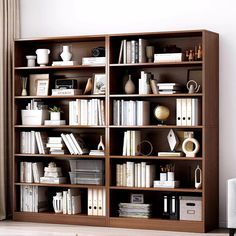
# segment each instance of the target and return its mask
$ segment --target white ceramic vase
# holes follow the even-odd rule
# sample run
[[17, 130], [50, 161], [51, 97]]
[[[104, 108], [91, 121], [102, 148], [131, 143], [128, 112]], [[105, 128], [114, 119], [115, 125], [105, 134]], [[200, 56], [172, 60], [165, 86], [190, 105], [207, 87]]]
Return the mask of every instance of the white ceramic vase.
[[60, 55], [63, 61], [70, 61], [72, 57], [72, 53], [70, 51], [70, 47], [68, 46], [63, 46], [63, 50], [61, 54]]
[[49, 49], [37, 49], [36, 51], [37, 59], [37, 63], [41, 66], [45, 66], [47, 65], [49, 61], [49, 57], [50, 51]]
[[53, 206], [55, 213], [62, 213], [63, 211], [63, 199], [62, 192], [57, 192], [55, 197], [54, 195], [53, 198]]
[[135, 86], [131, 78], [131, 74], [130, 76], [129, 74], [128, 79], [125, 85], [124, 89], [126, 94], [134, 94], [135, 92]]

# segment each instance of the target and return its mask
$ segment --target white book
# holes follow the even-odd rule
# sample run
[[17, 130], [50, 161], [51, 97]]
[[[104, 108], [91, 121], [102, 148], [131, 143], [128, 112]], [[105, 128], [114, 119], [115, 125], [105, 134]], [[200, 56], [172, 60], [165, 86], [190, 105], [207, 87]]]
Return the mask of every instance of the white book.
[[82, 94], [82, 90], [80, 89], [52, 89], [52, 96], [69, 96]]
[[48, 137], [48, 143], [62, 143], [62, 138], [60, 137]]
[[121, 63], [123, 54], [124, 40], [122, 40], [121, 43], [119, 55], [118, 62], [119, 65]]
[[88, 210], [87, 208], [88, 215], [93, 215], [93, 190], [92, 189], [88, 189]]
[[126, 143], [127, 147], [127, 156], [130, 156], [131, 154], [131, 131], [129, 130], [125, 132], [127, 132], [126, 138], [126, 142], [127, 144]]
[[138, 178], [137, 183], [137, 187], [141, 187], [141, 163], [138, 163], [137, 166], [137, 176]]
[[127, 166], [125, 162], [122, 166], [122, 186], [127, 186]]
[[66, 177], [40, 177], [40, 183], [46, 183], [57, 184], [61, 184], [66, 183]]
[[82, 65], [98, 65], [102, 64], [100, 65], [106, 64], [106, 57], [83, 57], [82, 60]]
[[45, 120], [44, 123], [44, 125], [65, 125], [66, 123], [66, 121], [64, 120]]
[[81, 100], [80, 99], [76, 99], [76, 122], [79, 126], [81, 123]]
[[150, 102], [148, 101], [137, 101], [137, 124], [138, 126], [143, 125], [149, 125], [150, 121]]
[[70, 189], [68, 189], [67, 196], [67, 214], [72, 214], [72, 207], [71, 200], [72, 202], [72, 197]]
[[97, 216], [98, 214], [98, 190], [96, 189], [92, 189], [93, 202], [92, 209], [92, 215]]
[[127, 62], [127, 40], [125, 39], [122, 41], [124, 42], [123, 45], [123, 50], [124, 48], [123, 53], [123, 63], [126, 64]]
[[181, 53], [161, 53], [159, 54], [154, 54], [154, 62], [180, 62], [182, 61], [183, 54]]
[[135, 48], [136, 41], [135, 40], [131, 40], [131, 63], [136, 63], [135, 58], [136, 49]]
[[81, 119], [81, 125], [88, 125], [88, 100], [84, 99], [81, 99], [81, 108], [80, 106], [81, 110], [81, 116], [80, 121]]
[[116, 186], [121, 186], [121, 165], [120, 164], [116, 164]]
[[32, 168], [34, 183], [39, 183], [40, 181], [40, 177], [42, 177], [44, 173], [43, 172], [43, 163], [41, 162], [34, 162], [36, 163], [32, 163]]
[[31, 152], [32, 154], [36, 154], [38, 152], [36, 140], [35, 135], [35, 131], [30, 131], [31, 146]]
[[105, 109], [104, 100], [100, 100], [101, 104], [101, 116], [102, 124], [104, 127], [105, 123]]
[[20, 153], [26, 153], [26, 133], [27, 132], [23, 131], [21, 132], [20, 133], [20, 142], [21, 140], [20, 145]]
[[141, 162], [141, 187], [145, 187], [146, 185], [146, 162]]
[[48, 143], [47, 142], [46, 147], [51, 148], [63, 148], [64, 146], [64, 144], [62, 143]]
[[74, 154], [72, 147], [71, 147], [69, 142], [65, 134], [62, 133], [61, 136], [66, 146], [70, 153], [70, 154]]
[[125, 156], [127, 155], [127, 131], [124, 132], [123, 145], [123, 150], [122, 155]]
[[146, 182], [145, 187], [149, 188], [153, 186], [153, 182], [155, 178], [155, 165], [146, 165]]
[[192, 124], [192, 100], [191, 98], [187, 98], [186, 101], [187, 105], [186, 103], [187, 116], [186, 114], [187, 122], [186, 120], [187, 126], [191, 126]]
[[77, 65], [80, 63], [77, 61], [53, 61], [52, 64], [52, 66], [70, 66]]
[[70, 136], [78, 151], [78, 154], [88, 154], [89, 152], [89, 150], [86, 145], [82, 138], [77, 134], [75, 134], [71, 133]]
[[135, 131], [131, 131], [131, 143], [132, 149], [131, 147], [132, 152], [131, 150], [131, 155], [134, 156], [139, 155], [139, 148], [138, 148], [141, 141], [141, 132], [136, 130]]
[[113, 125], [116, 125], [117, 127], [118, 123], [118, 116], [117, 118], [118, 114], [118, 110], [117, 103], [118, 105], [118, 100], [113, 100]]
[[146, 61], [146, 46], [148, 45], [148, 41], [145, 39], [139, 38], [138, 42], [138, 46], [139, 60], [138, 62], [141, 63], [145, 63]]
[[71, 134], [66, 134], [66, 137], [69, 143], [69, 144], [73, 151], [73, 154], [79, 154], [79, 150], [77, 148], [70, 135]]
[[181, 101], [181, 112], [182, 122], [182, 126], [186, 126], [187, 124], [187, 100], [186, 98], [182, 98]]
[[127, 41], [127, 46], [126, 44], [127, 48], [126, 52], [127, 54], [127, 59], [126, 63], [129, 64], [131, 63], [131, 41]]
[[199, 100], [197, 98], [193, 98], [191, 103], [192, 103], [192, 125], [195, 126], [199, 125], [200, 122], [199, 121], [200, 114], [198, 113], [200, 112], [199, 109]]
[[127, 182], [126, 186], [130, 187], [134, 187], [134, 162], [126, 162], [126, 167], [127, 165], [126, 172], [127, 170], [126, 176], [127, 180], [125, 181]]
[[98, 207], [97, 214], [98, 216], [102, 216], [103, 214], [103, 189], [97, 189], [98, 195]]
[[182, 99], [178, 98], [176, 100], [176, 125], [177, 125], [181, 126], [182, 124]]
[[67, 194], [68, 192], [67, 191], [63, 191], [63, 204], [62, 202], [63, 206], [63, 214], [67, 214]]
[[74, 196], [72, 195], [71, 199], [71, 203], [72, 207], [71, 205], [72, 210], [72, 214], [77, 214], [81, 213], [82, 209], [81, 208], [81, 196], [79, 195]]
[[28, 183], [33, 183], [33, 173], [32, 166], [32, 162], [26, 162], [26, 168], [25, 169], [26, 173], [25, 177], [26, 175], [25, 182]]
[[20, 181], [21, 183], [25, 182], [25, 172], [26, 174], [25, 167], [25, 162], [20, 162]]
[[105, 216], [106, 216], [106, 190], [104, 187], [102, 190], [102, 196], [103, 202], [102, 206], [103, 210], [102, 215]]
[[135, 163], [134, 166], [134, 175], [135, 173], [134, 180], [134, 187], [138, 187], [138, 163]]
[[98, 120], [97, 125], [103, 125], [102, 119], [102, 115], [101, 112], [102, 114], [101, 109], [101, 100], [99, 99], [97, 99], [97, 111], [98, 117], [97, 122]]

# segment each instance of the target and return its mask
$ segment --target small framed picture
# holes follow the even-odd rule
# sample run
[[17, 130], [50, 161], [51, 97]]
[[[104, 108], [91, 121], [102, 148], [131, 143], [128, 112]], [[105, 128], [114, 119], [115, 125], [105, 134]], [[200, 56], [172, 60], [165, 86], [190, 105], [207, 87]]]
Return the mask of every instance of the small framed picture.
[[131, 203], [140, 203], [138, 204], [142, 203], [140, 204], [144, 203], [144, 195], [142, 194], [131, 194]]
[[106, 75], [104, 74], [94, 74], [93, 87], [93, 94], [105, 94], [106, 86]]
[[37, 80], [37, 90], [36, 95], [39, 96], [46, 96], [48, 95], [49, 81], [50, 80], [44, 79], [41, 79]]

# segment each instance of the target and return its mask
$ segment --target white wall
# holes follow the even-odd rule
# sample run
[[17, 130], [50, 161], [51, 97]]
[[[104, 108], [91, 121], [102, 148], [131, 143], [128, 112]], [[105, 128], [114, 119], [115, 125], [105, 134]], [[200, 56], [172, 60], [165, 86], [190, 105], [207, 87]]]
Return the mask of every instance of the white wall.
[[182, 30], [189, 29], [207, 29], [220, 33], [220, 179], [219, 183], [220, 187], [220, 225], [225, 226], [226, 182], [228, 178], [236, 177], [236, 126], [235, 122], [236, 114], [236, 67], [235, 63], [236, 53], [236, 22], [236, 17], [235, 8], [236, 4], [234, 0], [200, 0], [196, 1], [184, 0], [172, 1], [174, 0], [148, 0], [144, 1], [134, 0], [122, 0], [116, 1], [102, 0], [96, 1], [86, 0], [20, 0], [21, 4], [21, 38], [44, 36], [76, 35], [93, 34], [116, 33], [154, 31]]

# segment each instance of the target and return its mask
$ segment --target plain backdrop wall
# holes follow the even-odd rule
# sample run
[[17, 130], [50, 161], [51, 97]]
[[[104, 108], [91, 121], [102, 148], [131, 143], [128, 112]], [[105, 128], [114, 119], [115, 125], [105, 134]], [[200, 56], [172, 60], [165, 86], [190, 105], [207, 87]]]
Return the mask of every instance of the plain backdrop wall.
[[219, 142], [220, 144], [220, 150], [219, 161], [220, 167], [219, 171], [220, 175], [219, 181], [220, 193], [220, 226], [226, 226], [226, 180], [230, 178], [236, 177], [236, 112], [236, 47], [236, 15], [235, 10], [236, 2], [233, 0], [200, 0], [196, 1], [186, 0], [147, 0], [143, 1], [137, 0], [121, 0], [117, 1], [101, 0], [97, 1], [87, 0], [20, 0], [21, 14], [21, 37], [25, 38], [51, 36], [74, 35], [114, 33], [160, 31], [167, 31], [193, 29], [207, 29], [219, 33], [220, 37], [220, 134]]

